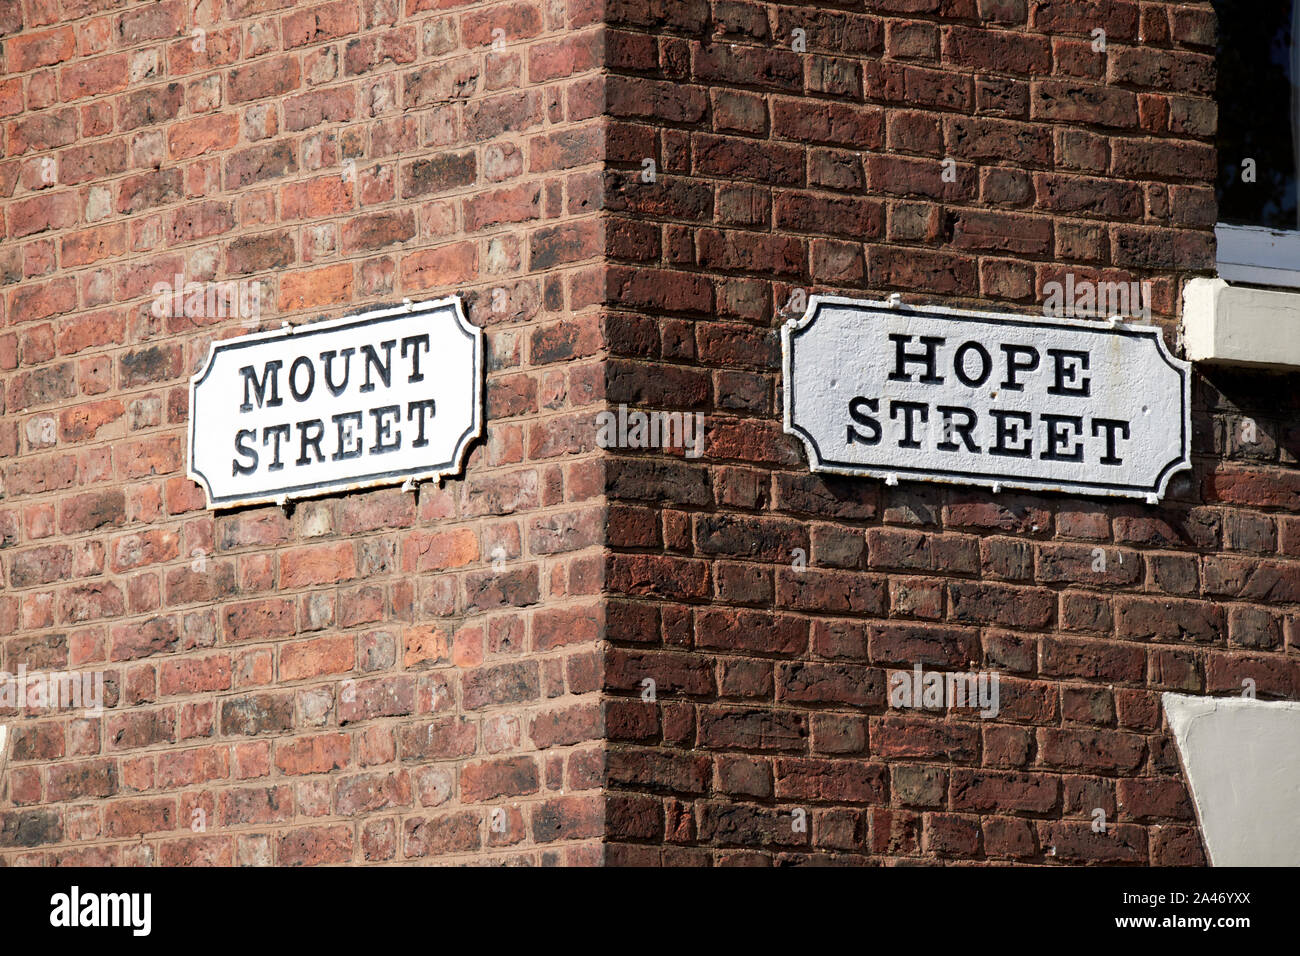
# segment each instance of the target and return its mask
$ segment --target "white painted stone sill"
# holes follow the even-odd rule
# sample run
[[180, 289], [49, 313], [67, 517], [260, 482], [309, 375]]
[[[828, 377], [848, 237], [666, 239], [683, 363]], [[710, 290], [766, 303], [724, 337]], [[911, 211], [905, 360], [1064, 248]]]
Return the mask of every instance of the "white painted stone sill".
[[1226, 364], [1280, 370], [1300, 368], [1300, 290], [1234, 285], [1220, 278], [1193, 278], [1186, 283], [1183, 294], [1182, 342], [1186, 359], [1195, 363]]

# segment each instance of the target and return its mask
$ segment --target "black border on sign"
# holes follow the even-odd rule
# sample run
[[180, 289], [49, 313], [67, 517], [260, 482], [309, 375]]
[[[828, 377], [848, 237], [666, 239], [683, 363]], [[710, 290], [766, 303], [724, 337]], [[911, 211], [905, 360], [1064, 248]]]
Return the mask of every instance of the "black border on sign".
[[[189, 418], [189, 459], [186, 475], [202, 485], [209, 509], [271, 503], [292, 497], [309, 497], [335, 492], [381, 486], [410, 477], [433, 478], [460, 472], [468, 445], [482, 435], [483, 421], [482, 330], [468, 321], [459, 295], [440, 299], [370, 310], [338, 319], [241, 336], [213, 343], [205, 366], [191, 378]], [[459, 438], [448, 462], [373, 472], [347, 479], [307, 483], [256, 492], [250, 495], [212, 496], [210, 481], [193, 465], [198, 436], [195, 428], [197, 389], [212, 371], [218, 351], [231, 351], [281, 340], [297, 340], [314, 335], [380, 324], [391, 320], [424, 314], [432, 315], [449, 310], [456, 329], [472, 342], [472, 379], [476, 393], [471, 404], [471, 422]]]
[[[1135, 327], [1118, 324], [1085, 324], [1046, 317], [1034, 318], [938, 307], [897, 305], [882, 302], [830, 296], [812, 296], [804, 317], [790, 320], [782, 327], [784, 412], [784, 431], [799, 438], [806, 446], [811, 471], [852, 476], [890, 479], [894, 476], [977, 486], [993, 485], [1039, 491], [1100, 492], [1159, 500], [1173, 474], [1191, 468], [1189, 440], [1190, 426], [1190, 364], [1170, 356], [1159, 329], [1151, 326]], [[824, 307], [832, 306], [883, 317], [905, 315], [1008, 327], [1037, 328], [1047, 327], [1152, 340], [1161, 359], [1178, 375], [1180, 382], [1180, 455], [1164, 465], [1151, 485], [1035, 478], [992, 472], [898, 466], [867, 465], [825, 458], [812, 434], [792, 420], [794, 405], [793, 364], [796, 338], [812, 327]]]

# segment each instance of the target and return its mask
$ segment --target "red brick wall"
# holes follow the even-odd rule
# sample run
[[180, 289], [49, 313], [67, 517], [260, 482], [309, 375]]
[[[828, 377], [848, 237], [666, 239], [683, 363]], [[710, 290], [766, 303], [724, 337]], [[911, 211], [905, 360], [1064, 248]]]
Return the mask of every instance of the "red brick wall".
[[[609, 661], [610, 859], [623, 862], [734, 864], [961, 860], [1160, 864], [1204, 863], [1197, 827], [1158, 701], [1163, 690], [1232, 695], [1251, 676], [1262, 698], [1300, 696], [1300, 646], [1292, 611], [1300, 595], [1294, 380], [1257, 373], [1196, 377], [1194, 474], [1179, 476], [1161, 506], [811, 475], [798, 441], [781, 433], [778, 331], [793, 290], [1041, 310], [1044, 284], [1063, 275], [1152, 283], [1155, 315], [1174, 347], [1180, 282], [1213, 269], [1213, 20], [1207, 4], [977, 0], [871, 0], [843, 6], [737, 2], [662, 4], [627, 2], [609, 5], [611, 271], [621, 317], [607, 376], [608, 401], [706, 411], [710, 431], [699, 462], [623, 452], [610, 459]], [[1001, 673], [999, 717], [890, 709], [885, 675], [920, 663], [928, 669]], [[657, 160], [657, 183], [638, 181], [643, 157]], [[1258, 423], [1255, 444], [1241, 442], [1243, 415]], [[656, 681], [657, 702], [640, 700], [644, 678]], [[806, 53], [791, 50], [795, 27], [806, 31]], [[1095, 809], [1106, 813], [1107, 835], [1092, 832]], [[1095, 27], [1106, 30], [1107, 51], [1092, 51]], [[945, 157], [956, 161], [953, 183], [941, 176]]]
[[[0, 790], [0, 861], [7, 863], [389, 862], [714, 863], [950, 861], [1204, 863], [1199, 835], [1158, 703], [1161, 690], [1232, 694], [1250, 676], [1262, 697], [1300, 697], [1297, 388], [1284, 375], [1197, 374], [1193, 474], [1176, 479], [1161, 506], [815, 476], [780, 422], [778, 329], [797, 290], [1035, 311], [1053, 278], [1149, 281], [1172, 347], [1181, 281], [1213, 269], [1213, 23], [1207, 3], [1036, 0], [864, 0], [851, 4], [346, 0], [309, 7], [284, 0], [23, 0], [0, 9], [0, 400], [0, 668], [106, 670], [112, 699], [104, 715], [0, 713], [11, 734]], [[488, 335], [487, 434], [460, 479], [411, 494], [394, 489], [212, 514], [184, 473], [187, 380], [215, 338], [246, 331], [237, 320], [155, 318], [150, 289], [180, 272], [188, 280], [260, 281], [265, 327], [459, 290]], [[883, 695], [888, 670], [916, 665], [1002, 674], [999, 717], [891, 711]], [[596, 447], [595, 414], [606, 403], [705, 413], [704, 457]]]
[[[0, 669], [106, 671], [108, 706], [103, 715], [0, 712], [11, 731], [8, 766], [0, 787], [0, 861], [19, 864], [309, 863], [478, 859], [579, 863], [595, 859], [600, 831], [597, 634], [603, 501], [592, 437], [575, 426], [601, 392], [599, 305], [600, 97], [597, 8], [587, 2], [452, 4], [420, 0], [345, 0], [310, 6], [285, 0], [5, 0], [0, 6], [0, 283]], [[461, 480], [302, 502], [213, 513], [183, 472], [189, 375], [203, 363], [211, 341], [259, 326], [210, 316], [159, 318], [151, 310], [154, 282], [240, 279], [260, 282], [263, 329], [396, 301], [463, 293], [473, 322], [486, 328], [488, 427]]]

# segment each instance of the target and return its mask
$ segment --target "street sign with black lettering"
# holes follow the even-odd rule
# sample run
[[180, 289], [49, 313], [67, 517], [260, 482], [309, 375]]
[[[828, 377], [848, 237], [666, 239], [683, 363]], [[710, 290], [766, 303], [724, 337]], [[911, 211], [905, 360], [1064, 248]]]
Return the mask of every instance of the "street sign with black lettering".
[[481, 434], [483, 394], [482, 332], [467, 321], [458, 297], [374, 310], [336, 320], [237, 337], [213, 344], [206, 366], [190, 380], [189, 475], [204, 487], [210, 508], [274, 501], [459, 473], [468, 444]]
[[1157, 328], [813, 296], [806, 315], [783, 326], [785, 430], [804, 441], [813, 471], [884, 478], [888, 482], [913, 479], [985, 486], [1137, 497], [1158, 502], [1174, 473], [1190, 468], [1190, 365], [1170, 355]]

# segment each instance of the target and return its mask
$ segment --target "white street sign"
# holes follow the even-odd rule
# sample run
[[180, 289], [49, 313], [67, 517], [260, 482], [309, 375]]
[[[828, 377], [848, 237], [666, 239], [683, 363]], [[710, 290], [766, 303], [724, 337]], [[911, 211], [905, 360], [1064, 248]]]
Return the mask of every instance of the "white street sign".
[[785, 431], [802, 439], [813, 471], [884, 478], [887, 482], [914, 479], [984, 486], [1137, 497], [1158, 501], [1174, 473], [1190, 468], [1190, 365], [1170, 355], [1157, 328], [813, 296], [806, 315], [783, 326]]
[[209, 507], [223, 507], [319, 495], [342, 490], [459, 473], [468, 444], [482, 433], [483, 379], [482, 332], [467, 321], [458, 296], [372, 311], [339, 319], [229, 339], [214, 344], [205, 367], [190, 380], [189, 475], [206, 489]]

